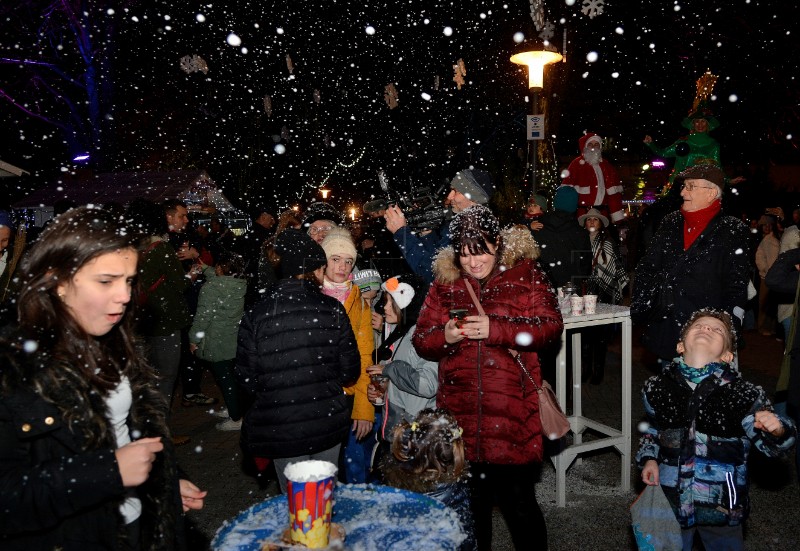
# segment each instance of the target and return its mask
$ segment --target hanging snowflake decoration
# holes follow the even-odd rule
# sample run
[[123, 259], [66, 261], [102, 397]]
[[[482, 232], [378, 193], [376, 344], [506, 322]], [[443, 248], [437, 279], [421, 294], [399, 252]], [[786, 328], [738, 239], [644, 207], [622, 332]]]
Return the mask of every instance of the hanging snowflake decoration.
[[265, 95], [263, 99], [264, 108], [266, 115], [267, 113], [268, 118], [272, 118], [272, 100], [270, 95]]
[[316, 104], [319, 104], [321, 100], [321, 94], [319, 89], [314, 89], [313, 92], [313, 99]]
[[457, 88], [460, 90], [465, 83], [464, 77], [467, 73], [463, 59], [459, 59], [456, 64], [453, 65], [454, 74], [453, 81], [457, 84]]
[[530, 2], [531, 16], [535, 27], [537, 32], [542, 30], [545, 25], [544, 8], [544, 0], [529, 0]]
[[581, 10], [584, 15], [588, 15], [592, 19], [598, 15], [602, 14], [604, 10], [604, 0], [584, 0], [582, 4], [582, 8]]
[[549, 21], [546, 21], [540, 33], [539, 32], [539, 37], [544, 40], [549, 42], [553, 38], [555, 30], [554, 24]]
[[386, 102], [390, 109], [398, 108], [399, 100], [399, 96], [396, 88], [393, 83], [390, 83], [385, 86], [385, 91], [384, 98]]
[[196, 54], [194, 55], [189, 55], [183, 56], [180, 60], [180, 66], [183, 71], [188, 74], [199, 71], [207, 74], [209, 69], [206, 61]]
[[290, 75], [293, 75], [294, 66], [290, 54], [286, 54], [286, 63], [288, 71]]

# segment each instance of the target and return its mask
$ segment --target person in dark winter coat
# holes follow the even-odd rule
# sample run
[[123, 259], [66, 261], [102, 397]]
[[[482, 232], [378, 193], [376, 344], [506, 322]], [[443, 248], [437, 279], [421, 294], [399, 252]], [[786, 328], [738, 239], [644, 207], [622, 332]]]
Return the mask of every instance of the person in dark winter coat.
[[[535, 496], [536, 472], [542, 460], [542, 439], [538, 395], [528, 377], [541, 384], [540, 366], [537, 351], [560, 339], [563, 323], [552, 286], [536, 261], [538, 250], [529, 230], [516, 226], [501, 232], [499, 222], [486, 207], [476, 206], [456, 215], [450, 226], [451, 246], [438, 254], [434, 264], [436, 278], [427, 295], [412, 342], [420, 356], [439, 363], [437, 405], [450, 411], [464, 430], [466, 455], [472, 466], [473, 511], [479, 549], [490, 549], [492, 507], [496, 503], [504, 514], [516, 549], [531, 549], [531, 536], [546, 549], [546, 526]], [[468, 310], [464, 319], [451, 319], [453, 309]], [[466, 286], [475, 293], [486, 315], [481, 315]]]
[[682, 195], [684, 201], [680, 211], [671, 213], [664, 218], [648, 250], [637, 266], [632, 295], [631, 312], [634, 322], [645, 325], [643, 340], [645, 347], [667, 363], [671, 357], [681, 329], [693, 312], [704, 307], [726, 311], [734, 318], [737, 328], [741, 325], [747, 300], [747, 287], [751, 271], [747, 229], [742, 222], [721, 212], [721, 198], [725, 175], [720, 168], [713, 165], [698, 165], [681, 173], [684, 180]]
[[792, 421], [776, 414], [762, 389], [742, 379], [741, 375], [729, 365], [735, 349], [735, 334], [729, 313], [710, 310], [700, 310], [692, 314], [682, 331], [677, 347], [678, 357], [658, 375], [650, 378], [644, 385], [643, 398], [649, 424], [641, 440], [637, 461], [642, 468], [642, 479], [645, 484], [661, 486], [683, 530], [683, 550], [691, 551], [695, 532], [699, 533], [706, 549], [743, 550], [742, 524], [749, 512], [747, 461], [751, 445], [768, 456], [783, 455], [795, 445], [796, 427]]
[[281, 258], [281, 272], [285, 278], [267, 289], [263, 299], [244, 315], [239, 331], [235, 372], [240, 385], [254, 396], [254, 403], [246, 413], [242, 427], [242, 446], [256, 458], [268, 458], [273, 460], [282, 491], [286, 492], [285, 466], [296, 461], [315, 459], [338, 463], [340, 443], [346, 438], [351, 422], [347, 399], [343, 389], [354, 383], [361, 373], [361, 358], [345, 308], [335, 298], [324, 295], [320, 290], [327, 260], [324, 250], [307, 235], [297, 230], [287, 229], [278, 236], [275, 247]]
[[434, 498], [458, 512], [466, 537], [459, 547], [459, 551], [470, 551], [476, 548], [470, 501], [469, 488], [465, 480], [468, 472], [468, 465], [465, 459], [463, 432], [453, 417], [446, 410], [429, 408], [422, 410], [410, 420], [404, 420], [393, 429], [391, 439], [391, 453], [387, 454], [381, 463], [381, 468], [385, 476], [387, 485], [427, 495]]
[[61, 549], [65, 550], [170, 549], [181, 548], [180, 523], [181, 501], [184, 511], [202, 508], [205, 494], [187, 480], [179, 480], [173, 450], [165, 420], [166, 404], [156, 388], [154, 374], [135, 343], [128, 310], [137, 269], [136, 234], [106, 211], [78, 207], [63, 214], [48, 226], [24, 260], [16, 328], [0, 346], [0, 548], [7, 550]]
[[[786, 413], [792, 418], [796, 425], [800, 425], [800, 338], [797, 331], [798, 320], [794, 319], [786, 336], [786, 344], [784, 360], [776, 389], [775, 402], [786, 401]], [[793, 318], [796, 318], [799, 307], [797, 290], [800, 283], [800, 248], [794, 248], [781, 253], [767, 273], [765, 281], [771, 292], [783, 293], [789, 296], [794, 295], [795, 299], [793, 306]], [[796, 454], [796, 469], [800, 476], [800, 454]]]
[[539, 262], [555, 288], [561, 287], [567, 283], [573, 283], [580, 289], [582, 284], [589, 278], [592, 268], [592, 250], [589, 233], [578, 224], [575, 214], [578, 206], [578, 193], [571, 186], [562, 186], [556, 191], [553, 205], [554, 211], [545, 213], [540, 219], [544, 227], [538, 231], [535, 238], [541, 250]]

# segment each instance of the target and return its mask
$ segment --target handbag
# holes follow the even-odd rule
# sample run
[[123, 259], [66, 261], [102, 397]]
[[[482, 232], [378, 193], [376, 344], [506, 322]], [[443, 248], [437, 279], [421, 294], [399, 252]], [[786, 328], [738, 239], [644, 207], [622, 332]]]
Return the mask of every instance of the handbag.
[[675, 514], [660, 485], [647, 485], [630, 507], [631, 517], [631, 524], [639, 550], [656, 551], [679, 551], [683, 548], [681, 528], [676, 518]]
[[[508, 350], [517, 364], [533, 385], [538, 394], [539, 402], [539, 416], [543, 434], [550, 440], [558, 440], [565, 436], [571, 429], [569, 421], [560, 406], [554, 391], [547, 381], [543, 381], [541, 385], [538, 385], [522, 361], [518, 352], [509, 348]], [[479, 314], [483, 316], [485, 312], [479, 302], [470, 282], [465, 277], [465, 284]]]

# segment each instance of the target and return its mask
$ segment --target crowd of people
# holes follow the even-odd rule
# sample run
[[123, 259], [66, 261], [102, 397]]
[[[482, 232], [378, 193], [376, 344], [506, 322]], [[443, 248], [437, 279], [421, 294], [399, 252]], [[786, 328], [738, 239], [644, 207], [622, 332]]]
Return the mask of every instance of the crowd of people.
[[[3, 326], [0, 336], [0, 548], [129, 549], [181, 549], [181, 512], [201, 508], [207, 495], [180, 473], [173, 450], [190, 438], [170, 431], [170, 415], [179, 385], [181, 406], [219, 417], [217, 430], [240, 432], [242, 447], [259, 472], [274, 469], [281, 491], [286, 492], [285, 466], [300, 460], [317, 459], [337, 463], [341, 482], [387, 484], [431, 495], [458, 510], [466, 536], [460, 550], [491, 549], [493, 507], [502, 512], [516, 549], [547, 549], [547, 525], [536, 498], [536, 480], [544, 455], [537, 386], [553, 377], [564, 324], [555, 289], [570, 285], [608, 305], [630, 301], [632, 318], [642, 328], [644, 345], [661, 361], [663, 369], [642, 391], [650, 421], [638, 455], [644, 484], [660, 484], [671, 501], [689, 551], [696, 531], [707, 549], [740, 549], [748, 510], [746, 465], [750, 445], [765, 453], [782, 454], [793, 447], [800, 402], [795, 331], [800, 235], [795, 225], [779, 233], [780, 208], [758, 220], [758, 243], [741, 219], [723, 215], [721, 201], [727, 178], [717, 164], [696, 163], [675, 176], [682, 201], [662, 217], [636, 262], [627, 257], [620, 230], [626, 226], [617, 174], [601, 156], [602, 138], [590, 132], [580, 139], [581, 152], [551, 200], [535, 193], [511, 223], [504, 226], [490, 208], [495, 185], [490, 173], [470, 167], [453, 176], [446, 200], [453, 218], [431, 228], [411, 228], [397, 204], [375, 213], [370, 231], [346, 226], [340, 214], [326, 202], [278, 215], [261, 206], [252, 209], [250, 229], [237, 236], [218, 215], [206, 225], [191, 223], [190, 206], [176, 199], [157, 204], [138, 198], [123, 211], [77, 206], [57, 216], [32, 243], [0, 212], [0, 286]], [[735, 359], [737, 336], [748, 323], [765, 334], [785, 334], [787, 354], [777, 406], [739, 375]], [[584, 329], [583, 378], [601, 385], [612, 331]], [[684, 492], [707, 482], [699, 470], [708, 462], [721, 491]], [[212, 374], [223, 403], [201, 391], [204, 371]]]

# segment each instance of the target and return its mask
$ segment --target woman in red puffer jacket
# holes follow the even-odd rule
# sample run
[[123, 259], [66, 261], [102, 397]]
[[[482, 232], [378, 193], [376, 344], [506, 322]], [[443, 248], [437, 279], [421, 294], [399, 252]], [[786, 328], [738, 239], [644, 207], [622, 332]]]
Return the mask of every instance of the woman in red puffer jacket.
[[[537, 351], [560, 339], [563, 323], [552, 287], [536, 261], [538, 249], [529, 231], [516, 227], [501, 231], [498, 221], [487, 207], [474, 206], [456, 215], [450, 227], [451, 247], [440, 251], [434, 262], [435, 280], [430, 289], [418, 321], [413, 343], [420, 356], [439, 363], [439, 388], [436, 405], [450, 411], [463, 429], [467, 457], [471, 464], [472, 505], [479, 549], [491, 549], [491, 510], [496, 503], [501, 509], [517, 549], [547, 549], [546, 525], [535, 497], [535, 481], [543, 455], [537, 393], [510, 351], [516, 350], [523, 365], [538, 384], [542, 382]], [[468, 290], [469, 284], [486, 314], [481, 316]], [[462, 320], [451, 319], [451, 310], [467, 310]]]

